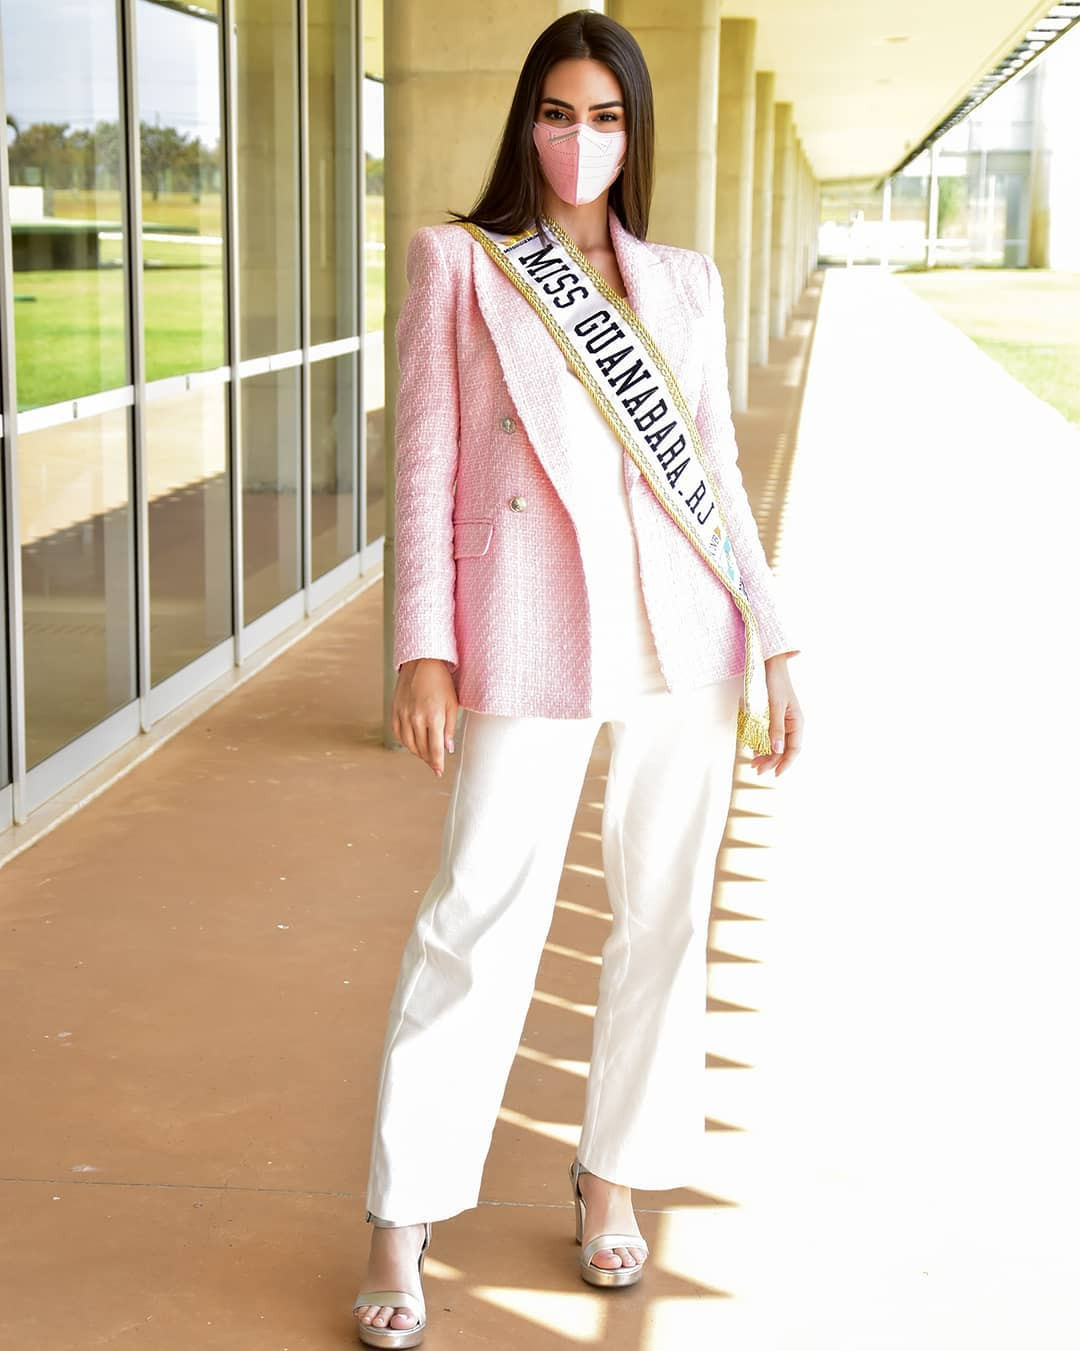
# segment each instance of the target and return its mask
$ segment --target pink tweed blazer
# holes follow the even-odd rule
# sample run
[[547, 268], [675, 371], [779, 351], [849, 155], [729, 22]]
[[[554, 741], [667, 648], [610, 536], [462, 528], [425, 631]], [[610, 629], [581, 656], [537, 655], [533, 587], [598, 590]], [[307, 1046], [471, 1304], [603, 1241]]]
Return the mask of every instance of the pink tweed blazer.
[[[396, 569], [394, 665], [423, 656], [448, 662], [461, 706], [495, 714], [577, 718], [591, 717], [590, 604], [578, 542], [565, 410], [556, 396], [562, 353], [526, 299], [460, 224], [423, 226], [410, 239], [406, 263], [409, 288], [395, 331], [400, 375], [396, 406]], [[638, 239], [608, 209], [610, 232], [629, 302], [669, 362], [696, 420], [767, 656], [794, 650], [777, 607], [773, 581], [742, 482], [728, 394], [722, 285], [715, 263], [702, 252]], [[688, 689], [738, 674], [744, 667], [743, 620], [729, 594], [665, 511], [627, 454], [624, 469], [646, 610], [668, 689]]]

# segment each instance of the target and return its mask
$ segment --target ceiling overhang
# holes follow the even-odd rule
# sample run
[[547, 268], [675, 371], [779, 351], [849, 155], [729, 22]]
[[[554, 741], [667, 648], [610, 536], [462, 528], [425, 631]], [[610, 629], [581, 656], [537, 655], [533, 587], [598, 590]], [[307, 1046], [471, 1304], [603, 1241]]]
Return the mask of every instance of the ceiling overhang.
[[[898, 166], [963, 104], [974, 89], [1002, 63], [1052, 7], [1050, 0], [897, 0], [886, 7], [861, 0], [828, 0], [827, 4], [809, 4], [804, 0], [724, 0], [722, 17], [756, 19], [755, 66], [776, 73], [775, 98], [792, 103], [795, 128], [814, 174], [820, 180], [879, 180]], [[365, 70], [381, 78], [383, 69], [381, 4], [365, 4]], [[468, 24], [468, 3], [459, 12], [464, 25]]]

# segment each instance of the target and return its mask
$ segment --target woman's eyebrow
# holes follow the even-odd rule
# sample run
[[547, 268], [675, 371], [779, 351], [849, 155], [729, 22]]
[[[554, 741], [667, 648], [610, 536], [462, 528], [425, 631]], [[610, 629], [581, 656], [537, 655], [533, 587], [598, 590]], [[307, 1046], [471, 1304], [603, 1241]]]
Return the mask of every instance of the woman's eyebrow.
[[[588, 110], [590, 111], [612, 107], [623, 107], [621, 100], [612, 100], [607, 102], [590, 105]], [[554, 97], [547, 96], [542, 98], [540, 102], [549, 102], [571, 110], [573, 110], [574, 105], [568, 102]]]

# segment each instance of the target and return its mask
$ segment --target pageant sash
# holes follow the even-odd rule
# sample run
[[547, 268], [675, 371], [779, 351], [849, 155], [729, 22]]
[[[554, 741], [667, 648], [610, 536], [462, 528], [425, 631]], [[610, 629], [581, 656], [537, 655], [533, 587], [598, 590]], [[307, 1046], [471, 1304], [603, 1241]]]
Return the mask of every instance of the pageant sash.
[[742, 700], [738, 715], [738, 739], [759, 754], [771, 753], [768, 690], [756, 621], [742, 580], [716, 489], [705, 462], [699, 430], [670, 368], [637, 315], [594, 268], [559, 223], [545, 216], [542, 221], [553, 239], [545, 243], [536, 229], [511, 236], [460, 220], [533, 307], [668, 514], [730, 594], [744, 621], [745, 663]]

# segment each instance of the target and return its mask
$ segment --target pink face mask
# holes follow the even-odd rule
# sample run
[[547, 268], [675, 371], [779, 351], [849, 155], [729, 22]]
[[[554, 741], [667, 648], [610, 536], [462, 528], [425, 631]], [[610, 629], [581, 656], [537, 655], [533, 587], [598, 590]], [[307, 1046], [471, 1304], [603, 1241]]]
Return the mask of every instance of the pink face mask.
[[627, 137], [624, 129], [610, 132], [599, 132], [584, 122], [570, 125], [533, 122], [533, 141], [538, 151], [543, 172], [554, 192], [570, 205], [579, 205], [593, 200], [611, 184], [621, 170], [625, 155]]

